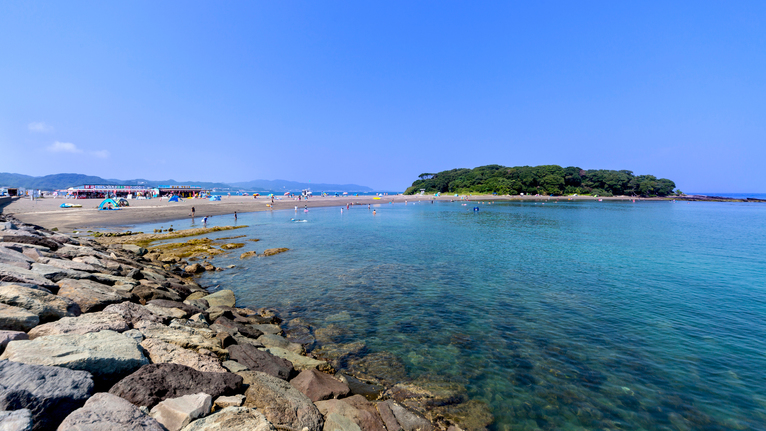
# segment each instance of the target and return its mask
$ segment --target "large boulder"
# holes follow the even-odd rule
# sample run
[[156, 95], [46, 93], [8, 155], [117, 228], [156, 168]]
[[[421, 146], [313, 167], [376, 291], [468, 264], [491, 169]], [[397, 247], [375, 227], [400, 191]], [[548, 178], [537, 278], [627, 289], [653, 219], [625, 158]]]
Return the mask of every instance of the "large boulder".
[[212, 403], [212, 397], [204, 393], [198, 393], [165, 400], [156, 405], [151, 411], [150, 415], [169, 431], [179, 431], [193, 420], [198, 418], [203, 417], [211, 411]]
[[5, 242], [10, 242], [20, 244], [42, 246], [54, 251], [58, 249], [61, 245], [59, 242], [41, 236], [33, 235], [17, 230], [18, 231], [12, 231], [18, 233], [16, 234], [9, 235], [9, 231], [4, 231], [2, 237], [0, 237], [0, 241]]
[[322, 415], [310, 399], [285, 381], [267, 374], [259, 372], [249, 372], [250, 376], [250, 385], [246, 393], [245, 407], [255, 407], [263, 413], [272, 424], [290, 427], [297, 430], [307, 427], [311, 431], [318, 431], [322, 429], [323, 423]]
[[0, 364], [0, 410], [10, 410], [29, 409], [32, 416], [35, 430], [54, 429], [69, 413], [83, 405], [93, 392], [94, 383], [90, 374], [84, 371], [78, 371], [57, 367], [32, 365], [2, 360]]
[[25, 269], [21, 267], [0, 262], [0, 282], [23, 283], [38, 285], [50, 289], [55, 289], [58, 287], [54, 283], [42, 276], [28, 269]]
[[0, 303], [0, 330], [9, 331], [28, 331], [39, 324], [39, 317], [25, 309]]
[[51, 281], [56, 282], [66, 278], [79, 279], [89, 279], [92, 275], [88, 272], [66, 269], [60, 268], [55, 266], [39, 263], [33, 263], [31, 266], [31, 271], [40, 275]]
[[314, 369], [301, 371], [298, 376], [291, 380], [290, 384], [301, 392], [314, 402], [318, 401], [347, 396], [350, 391], [349, 387], [344, 383], [334, 377]]
[[[4, 350], [6, 345], [11, 341], [20, 340], [25, 340], [29, 339], [28, 335], [24, 332], [13, 330], [0, 330], [0, 354]], [[2, 306], [0, 306], [0, 320], [2, 320], [3, 316]]]
[[28, 409], [19, 409], [21, 410], [7, 411], [0, 411], [0, 431], [31, 431], [33, 428], [33, 423], [31, 411]]
[[215, 334], [211, 331], [198, 328], [184, 327], [176, 327], [172, 328], [167, 326], [151, 323], [144, 325], [139, 325], [138, 328], [146, 338], [152, 338], [160, 340], [186, 348], [198, 350], [203, 348], [214, 352], [220, 356], [224, 356], [229, 352], [223, 348], [219, 339], [215, 338]]
[[84, 334], [106, 330], [118, 332], [124, 332], [130, 329], [129, 325], [119, 314], [102, 312], [96, 312], [81, 315], [77, 317], [66, 317], [56, 321], [37, 326], [29, 331], [29, 338], [34, 339], [43, 336], [51, 335], [74, 334]]
[[98, 272], [98, 268], [91, 265], [66, 259], [46, 258], [45, 257], [37, 260], [40, 263], [59, 268], [67, 270], [81, 271], [88, 272]]
[[153, 418], [144, 413], [137, 407], [120, 397], [107, 393], [97, 393], [87, 401], [83, 407], [71, 413], [58, 427], [58, 431], [164, 431], [163, 427]]
[[211, 308], [219, 306], [228, 307], [234, 307], [236, 302], [236, 298], [232, 290], [221, 290], [203, 297], [208, 303]]
[[235, 394], [242, 385], [243, 377], [230, 373], [217, 373], [201, 372], [180, 364], [152, 364], [144, 366], [137, 371], [115, 384], [108, 392], [126, 399], [136, 405], [141, 406], [152, 407], [163, 400], [202, 392], [215, 397]]
[[28, 270], [31, 268], [31, 264], [36, 261], [23, 253], [9, 247], [4, 247], [0, 246], [0, 263], [18, 267], [22, 269]]
[[134, 326], [139, 322], [156, 323], [160, 324], [164, 322], [163, 318], [154, 314], [143, 306], [142, 305], [126, 301], [119, 304], [113, 304], [104, 308], [103, 312], [117, 314]]
[[244, 407], [228, 407], [212, 415], [202, 419], [197, 420], [186, 426], [182, 431], [220, 431], [224, 430], [239, 431], [275, 431], [275, 429], [262, 413], [255, 409]]
[[134, 371], [143, 365], [147, 364], [148, 360], [143, 354], [135, 339], [116, 332], [108, 330], [81, 335], [77, 334], [51, 335], [28, 341], [13, 341], [9, 343], [0, 358], [27, 364], [58, 366], [75, 370], [81, 370], [90, 372], [98, 382], [111, 382]]
[[36, 315], [42, 323], [59, 319], [63, 317], [71, 317], [79, 315], [81, 312], [79, 306], [70, 299], [57, 296], [44, 289], [11, 284], [0, 286], [0, 303], [23, 308]]
[[88, 280], [84, 280], [64, 279], [59, 282], [59, 287], [58, 296], [70, 299], [79, 305], [82, 312], [89, 312], [102, 310], [107, 306], [111, 304], [116, 304], [131, 299], [131, 294], [116, 289], [112, 286]]
[[217, 372], [221, 373], [226, 371], [222, 366], [220, 361], [217, 357], [209, 355], [204, 355], [196, 351], [183, 348], [175, 344], [173, 344], [157, 339], [149, 338], [142, 341], [141, 345], [147, 352], [152, 363], [172, 363], [184, 365], [203, 372]]
[[254, 346], [249, 344], [243, 344], [228, 346], [229, 354], [231, 359], [237, 361], [251, 370], [256, 371], [260, 371], [272, 376], [285, 380], [289, 379], [294, 373], [293, 365], [290, 361], [277, 357], [267, 352], [259, 350]]

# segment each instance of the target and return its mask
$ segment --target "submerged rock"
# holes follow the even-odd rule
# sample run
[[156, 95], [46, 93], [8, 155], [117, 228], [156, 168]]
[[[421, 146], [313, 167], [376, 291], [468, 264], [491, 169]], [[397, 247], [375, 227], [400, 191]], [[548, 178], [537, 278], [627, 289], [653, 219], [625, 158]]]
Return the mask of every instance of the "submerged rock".
[[61, 431], [143, 431], [165, 431], [160, 423], [123, 398], [107, 393], [99, 393], [88, 399], [83, 407], [71, 413], [61, 424], [57, 430]]
[[93, 391], [94, 385], [91, 374], [84, 371], [77, 371], [59, 367], [31, 365], [3, 360], [0, 364], [0, 410], [11, 410], [28, 409], [32, 417], [35, 430], [53, 429], [70, 413], [81, 406]]

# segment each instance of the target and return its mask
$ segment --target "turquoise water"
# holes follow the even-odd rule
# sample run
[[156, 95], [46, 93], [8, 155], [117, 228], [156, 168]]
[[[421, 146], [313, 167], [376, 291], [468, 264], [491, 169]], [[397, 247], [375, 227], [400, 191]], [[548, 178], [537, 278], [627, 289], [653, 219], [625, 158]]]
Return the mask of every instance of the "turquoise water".
[[[215, 258], [216, 266], [237, 265], [234, 269], [203, 276], [202, 284], [233, 288], [243, 306], [278, 308], [286, 318], [304, 317], [320, 326], [335, 323], [348, 331], [345, 341], [364, 340], [371, 352], [391, 352], [405, 365], [408, 379], [446, 380], [465, 384], [470, 397], [488, 403], [495, 417], [494, 429], [667, 429], [671, 430], [766, 429], [766, 205], [741, 203], [623, 202], [546, 202], [485, 204], [477, 214], [458, 203], [380, 205], [374, 217], [366, 206], [340, 212], [339, 208], [311, 209], [309, 213], [286, 211], [240, 214], [239, 223], [251, 226], [236, 233], [261, 239], [231, 256]], [[239, 252], [285, 246], [292, 250], [277, 256], [239, 261]], [[232, 217], [220, 216], [210, 221], [223, 225], [232, 223]], [[292, 217], [308, 219], [308, 223], [290, 223]]]

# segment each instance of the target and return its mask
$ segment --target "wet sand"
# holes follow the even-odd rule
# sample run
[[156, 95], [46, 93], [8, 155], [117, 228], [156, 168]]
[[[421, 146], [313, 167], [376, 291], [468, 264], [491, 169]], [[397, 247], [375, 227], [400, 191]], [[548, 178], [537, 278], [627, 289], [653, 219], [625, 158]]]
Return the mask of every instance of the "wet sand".
[[[275, 199], [273, 207], [269, 207], [271, 200], [267, 197], [254, 198], [247, 196], [224, 196], [221, 201], [210, 201], [206, 199], [185, 199], [179, 202], [170, 202], [166, 199], [130, 200], [130, 206], [116, 211], [99, 211], [97, 207], [103, 199], [56, 199], [47, 197], [33, 202], [29, 199], [15, 199], [0, 209], [3, 214], [10, 214], [24, 222], [39, 225], [49, 229], [58, 228], [62, 233], [90, 229], [128, 229], [138, 224], [179, 220], [191, 216], [191, 208], [195, 207], [196, 218], [229, 214], [286, 209], [309, 207], [324, 207], [343, 206], [347, 204], [374, 205], [402, 204], [406, 201], [410, 202], [435, 200], [448, 201], [460, 199], [453, 196], [416, 196], [393, 195], [382, 197], [378, 200], [371, 196], [317, 197], [299, 201], [286, 197]], [[468, 201], [545, 200], [596, 200], [596, 198], [584, 196], [570, 197], [476, 195], [468, 197]], [[83, 208], [60, 208], [61, 203], [81, 204]], [[625, 197], [604, 198], [604, 200], [627, 200], [633, 198]]]

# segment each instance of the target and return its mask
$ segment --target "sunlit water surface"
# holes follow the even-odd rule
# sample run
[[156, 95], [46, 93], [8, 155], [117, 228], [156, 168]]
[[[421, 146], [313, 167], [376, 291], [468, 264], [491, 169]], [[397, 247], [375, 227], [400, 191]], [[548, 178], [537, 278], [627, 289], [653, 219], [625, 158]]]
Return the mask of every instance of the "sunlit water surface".
[[[470, 397], [487, 402], [495, 417], [494, 429], [765, 429], [766, 419], [766, 205], [747, 203], [615, 202], [550, 202], [479, 204], [479, 213], [459, 203], [380, 204], [374, 217], [365, 205], [349, 209], [332, 208], [240, 214], [238, 223], [250, 226], [235, 233], [262, 240], [214, 261], [217, 266], [236, 265], [234, 269], [203, 276], [201, 283], [234, 289], [242, 306], [279, 308], [285, 318], [302, 317], [320, 326], [333, 323], [351, 331], [347, 341], [363, 340], [372, 352], [391, 352], [404, 362], [409, 377], [454, 381], [467, 385]], [[276, 256], [239, 260], [239, 252], [285, 246], [291, 251]], [[233, 224], [231, 215], [211, 218], [209, 226]], [[177, 221], [174, 228], [187, 228], [190, 221]], [[308, 219], [306, 223], [290, 222], [291, 218]], [[231, 230], [210, 237], [232, 236]]]

